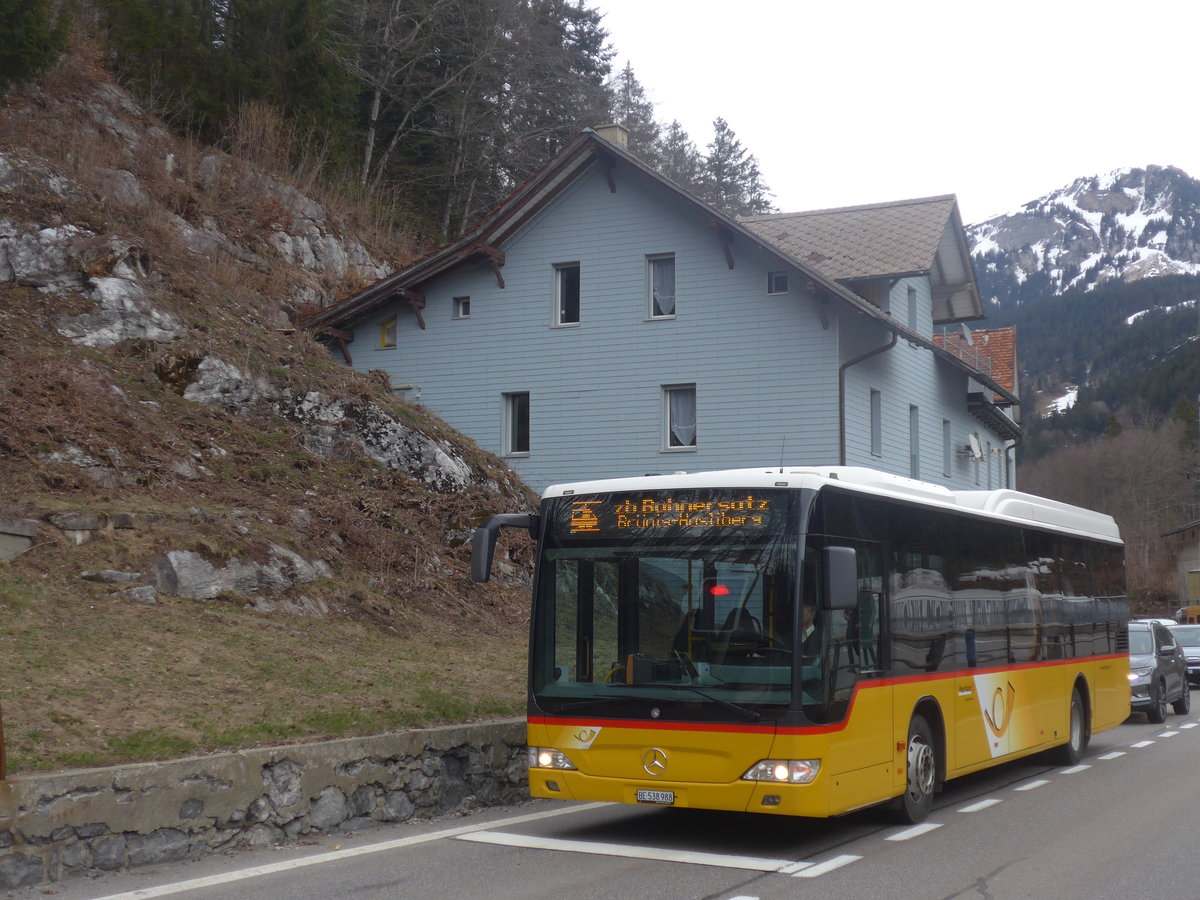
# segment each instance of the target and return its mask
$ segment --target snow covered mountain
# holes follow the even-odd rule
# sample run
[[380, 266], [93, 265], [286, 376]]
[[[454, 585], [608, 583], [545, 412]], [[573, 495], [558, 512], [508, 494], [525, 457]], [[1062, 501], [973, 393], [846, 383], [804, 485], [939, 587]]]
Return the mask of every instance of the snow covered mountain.
[[1068, 186], [1025, 204], [1019, 210], [966, 227], [983, 298], [1011, 314], [1015, 305], [1053, 295], [1072, 288], [1088, 290], [1113, 279], [1128, 282], [1165, 275], [1200, 274], [1200, 183], [1178, 168], [1151, 165], [1080, 178]]

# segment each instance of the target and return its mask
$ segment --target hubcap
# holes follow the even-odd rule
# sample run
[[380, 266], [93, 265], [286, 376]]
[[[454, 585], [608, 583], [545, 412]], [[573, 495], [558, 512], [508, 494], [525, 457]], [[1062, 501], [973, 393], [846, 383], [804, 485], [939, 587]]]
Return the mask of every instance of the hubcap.
[[1083, 728], [1083, 720], [1082, 711], [1077, 704], [1072, 704], [1071, 711], [1070, 734], [1071, 747], [1079, 748], [1082, 744]]
[[914, 736], [909, 739], [907, 756], [908, 768], [908, 793], [913, 800], [919, 801], [924, 797], [932, 794], [936, 777], [933, 750], [920, 736]]

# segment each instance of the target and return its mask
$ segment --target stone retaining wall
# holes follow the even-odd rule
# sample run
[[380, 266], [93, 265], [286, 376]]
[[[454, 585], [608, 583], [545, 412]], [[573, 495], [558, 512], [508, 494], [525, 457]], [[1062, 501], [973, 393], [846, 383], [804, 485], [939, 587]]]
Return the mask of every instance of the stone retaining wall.
[[444, 727], [325, 742], [247, 750], [171, 761], [13, 777], [0, 783], [0, 891], [97, 871], [111, 871], [196, 857], [227, 848], [265, 846], [307, 834], [431, 816], [467, 808], [516, 802], [528, 797], [524, 720]]

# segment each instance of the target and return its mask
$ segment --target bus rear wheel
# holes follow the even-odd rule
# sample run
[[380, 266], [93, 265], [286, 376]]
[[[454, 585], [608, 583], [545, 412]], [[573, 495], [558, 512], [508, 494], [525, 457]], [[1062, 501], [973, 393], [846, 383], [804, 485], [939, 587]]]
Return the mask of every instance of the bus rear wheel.
[[1082, 757], [1090, 738], [1085, 709], [1078, 685], [1072, 692], [1069, 713], [1069, 723], [1068, 742], [1054, 751], [1055, 760], [1058, 764], [1069, 766], [1077, 764]]
[[917, 715], [911, 720], [907, 743], [907, 781], [905, 790], [899, 799], [896, 809], [896, 817], [900, 822], [915, 824], [924, 821], [931, 810], [937, 783], [938, 764], [936, 747], [930, 726], [923, 716]]

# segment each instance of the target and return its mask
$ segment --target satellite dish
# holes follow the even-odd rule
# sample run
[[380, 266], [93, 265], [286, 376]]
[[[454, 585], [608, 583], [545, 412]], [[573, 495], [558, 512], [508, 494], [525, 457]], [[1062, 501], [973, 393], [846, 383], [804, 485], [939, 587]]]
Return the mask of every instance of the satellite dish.
[[971, 454], [976, 460], [983, 460], [983, 452], [978, 437], [974, 433], [968, 434], [968, 441]]

